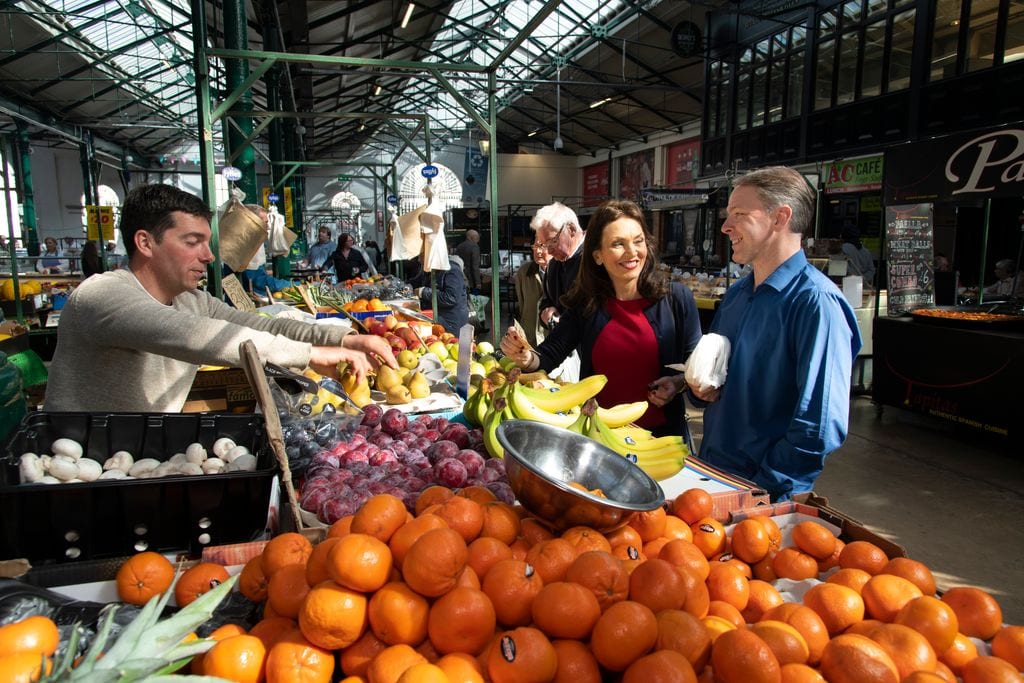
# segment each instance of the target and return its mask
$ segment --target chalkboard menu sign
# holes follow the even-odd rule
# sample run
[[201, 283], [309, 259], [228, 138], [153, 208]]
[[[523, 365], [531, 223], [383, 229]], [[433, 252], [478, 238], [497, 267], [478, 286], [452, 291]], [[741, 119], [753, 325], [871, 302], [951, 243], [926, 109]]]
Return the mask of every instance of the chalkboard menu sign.
[[916, 308], [934, 306], [933, 243], [932, 204], [920, 204], [889, 206], [885, 207], [888, 280], [888, 315], [895, 316]]

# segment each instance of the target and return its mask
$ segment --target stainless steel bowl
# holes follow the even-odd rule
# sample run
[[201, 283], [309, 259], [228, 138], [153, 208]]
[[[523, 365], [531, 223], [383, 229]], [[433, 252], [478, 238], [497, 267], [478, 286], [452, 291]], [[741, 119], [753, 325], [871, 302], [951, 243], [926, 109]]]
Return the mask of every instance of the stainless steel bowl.
[[[665, 503], [664, 494], [658, 483], [637, 466], [619, 454], [591, 439], [567, 430], [534, 421], [510, 420], [501, 423], [497, 429], [497, 438], [505, 450], [506, 473], [512, 489], [520, 503], [529, 511], [560, 531], [573, 526], [586, 525], [604, 532], [623, 526], [635, 512], [654, 510]], [[589, 491], [600, 490], [603, 496]]]

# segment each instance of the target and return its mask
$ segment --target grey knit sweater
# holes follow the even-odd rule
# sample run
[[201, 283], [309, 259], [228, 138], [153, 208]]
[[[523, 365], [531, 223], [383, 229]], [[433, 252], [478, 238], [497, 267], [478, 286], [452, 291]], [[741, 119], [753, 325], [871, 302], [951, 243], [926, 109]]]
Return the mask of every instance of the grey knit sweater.
[[255, 345], [262, 360], [300, 369], [307, 365], [313, 345], [338, 345], [351, 328], [338, 326], [318, 326], [294, 320], [268, 318], [234, 309], [203, 291], [189, 291], [177, 296], [169, 307], [155, 300], [128, 269], [99, 274], [86, 280], [71, 294], [61, 314], [56, 351], [50, 367], [44, 408], [48, 411], [121, 412], [180, 412], [200, 364], [240, 366], [239, 344], [249, 338]]

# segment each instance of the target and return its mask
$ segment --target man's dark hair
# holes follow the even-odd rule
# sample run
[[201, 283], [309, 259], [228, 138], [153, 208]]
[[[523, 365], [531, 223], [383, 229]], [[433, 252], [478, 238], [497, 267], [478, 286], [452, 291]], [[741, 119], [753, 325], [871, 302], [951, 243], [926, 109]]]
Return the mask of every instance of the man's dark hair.
[[120, 228], [122, 240], [130, 261], [136, 250], [134, 236], [140, 230], [145, 230], [153, 236], [157, 243], [161, 243], [163, 233], [174, 226], [174, 212], [180, 212], [210, 220], [213, 214], [210, 208], [199, 198], [192, 194], [169, 185], [160, 184], [138, 186], [129, 192], [121, 209]]
[[790, 167], [776, 166], [752, 171], [736, 178], [732, 184], [736, 189], [745, 186], [753, 187], [768, 211], [773, 211], [783, 205], [789, 206], [792, 211], [790, 229], [792, 233], [809, 234], [814, 225], [816, 197], [814, 190], [800, 173]]

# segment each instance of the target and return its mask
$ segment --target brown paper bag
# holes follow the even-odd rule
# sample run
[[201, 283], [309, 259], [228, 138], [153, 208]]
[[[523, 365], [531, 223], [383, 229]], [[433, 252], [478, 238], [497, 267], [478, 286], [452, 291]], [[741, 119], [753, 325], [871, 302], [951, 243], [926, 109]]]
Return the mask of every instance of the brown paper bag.
[[232, 200], [228, 207], [219, 217], [219, 248], [221, 260], [237, 273], [243, 271], [267, 239], [268, 235], [266, 222], [253, 211], [236, 200]]

